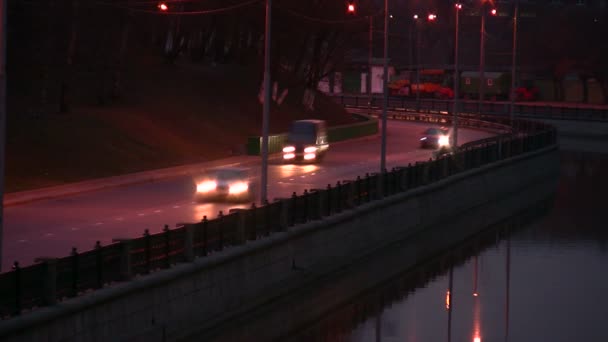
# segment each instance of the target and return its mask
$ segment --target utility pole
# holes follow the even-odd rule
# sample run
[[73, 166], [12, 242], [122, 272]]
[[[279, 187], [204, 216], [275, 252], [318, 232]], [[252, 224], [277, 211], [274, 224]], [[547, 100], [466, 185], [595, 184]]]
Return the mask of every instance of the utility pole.
[[[386, 165], [386, 150], [387, 118], [388, 96], [388, 53], [389, 21], [388, 4], [388, 0], [385, 0], [384, 3], [385, 8], [384, 19], [384, 55], [383, 78], [383, 100], [382, 123], [382, 134], [381, 155], [381, 159], [380, 172], [382, 179], [385, 177]], [[382, 189], [382, 195], [385, 189]]]
[[419, 111], [420, 109], [420, 97], [421, 87], [420, 83], [421, 61], [420, 52], [421, 48], [420, 25], [418, 24], [418, 20], [416, 20], [416, 62], [417, 67], [416, 70], [416, 110]]
[[7, 4], [8, 0], [0, 0], [0, 273], [2, 270], [3, 243], [4, 213], [4, 209], [3, 202], [4, 198], [5, 176], [5, 161], [6, 125], [6, 102], [7, 97], [6, 92], [6, 45], [7, 15]]
[[452, 144], [453, 148], [457, 148], [458, 134], [457, 121], [458, 117], [457, 114], [458, 110], [459, 92], [459, 17], [462, 6], [459, 2], [455, 6], [456, 15], [455, 20], [455, 46], [454, 69], [454, 74], [453, 78], [454, 86], [454, 92], [453, 115], [453, 123]]
[[264, 90], [263, 113], [262, 142], [262, 160], [261, 181], [260, 204], [264, 204], [267, 199], [268, 175], [268, 152], [269, 118], [271, 102], [271, 90], [270, 67], [271, 33], [271, 18], [272, 0], [266, 0], [266, 11], [265, 34], [265, 53], [264, 76]]
[[512, 58], [511, 79], [511, 83], [510, 94], [511, 92], [510, 101], [510, 121], [511, 127], [513, 127], [514, 119], [514, 115], [515, 99], [516, 95], [515, 91], [516, 77], [516, 64], [517, 42], [517, 32], [518, 18], [519, 2], [520, 1], [516, 0], [515, 5], [513, 23], [513, 35]]
[[373, 95], [371, 87], [372, 85], [372, 79], [371, 81], [372, 73], [373, 51], [373, 17], [371, 14], [369, 17], [369, 45], [368, 68], [368, 75], [366, 85], [369, 96], [368, 104], [368, 108], [369, 114], [371, 114], [371, 110], [373, 98]]
[[478, 110], [480, 114], [482, 111], [484, 97], [485, 85], [485, 77], [484, 73], [485, 69], [485, 15], [486, 17], [485, 11], [486, 7], [482, 3], [481, 16], [480, 44], [479, 83], [479, 106]]

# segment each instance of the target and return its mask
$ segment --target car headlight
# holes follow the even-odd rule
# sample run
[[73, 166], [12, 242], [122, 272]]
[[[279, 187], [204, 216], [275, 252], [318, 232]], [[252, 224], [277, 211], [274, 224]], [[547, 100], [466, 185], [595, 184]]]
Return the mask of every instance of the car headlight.
[[317, 151], [317, 147], [312, 146], [310, 147], [306, 147], [304, 150], [305, 153], [315, 153]]
[[438, 140], [438, 145], [443, 147], [444, 146], [449, 146], [449, 136], [445, 135], [441, 136], [440, 136]]
[[229, 186], [229, 194], [234, 195], [242, 194], [243, 193], [248, 191], [249, 187], [247, 183], [243, 182], [236, 182], [238, 183], [234, 183]]
[[197, 184], [197, 192], [201, 192], [203, 193], [212, 191], [216, 189], [217, 187], [217, 183], [214, 181], [204, 181], [201, 183]]
[[295, 147], [293, 146], [288, 146], [284, 147], [282, 151], [285, 153], [290, 153], [295, 151]]

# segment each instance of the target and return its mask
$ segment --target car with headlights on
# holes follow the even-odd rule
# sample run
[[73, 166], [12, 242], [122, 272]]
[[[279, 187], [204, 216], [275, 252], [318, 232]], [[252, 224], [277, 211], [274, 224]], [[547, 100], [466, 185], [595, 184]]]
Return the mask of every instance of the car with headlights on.
[[422, 133], [422, 137], [420, 139], [420, 144], [422, 148], [427, 148], [431, 147], [434, 148], [449, 147], [450, 144], [449, 129], [442, 127], [432, 127], [427, 129]]
[[327, 130], [325, 121], [321, 120], [298, 120], [293, 122], [288, 133], [286, 142], [282, 149], [283, 157], [283, 161], [287, 163], [300, 162], [312, 163], [319, 162], [323, 159], [329, 148]]
[[195, 195], [196, 200], [201, 201], [222, 201], [237, 202], [254, 201], [254, 181], [250, 174], [249, 170], [245, 168], [231, 167], [222, 168], [210, 169], [199, 176], [195, 177], [196, 190]]

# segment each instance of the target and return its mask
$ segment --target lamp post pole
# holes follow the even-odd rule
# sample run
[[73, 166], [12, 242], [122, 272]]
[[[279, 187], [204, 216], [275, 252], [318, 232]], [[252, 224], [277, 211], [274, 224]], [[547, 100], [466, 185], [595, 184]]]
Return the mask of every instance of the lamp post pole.
[[454, 86], [454, 92], [453, 115], [453, 125], [452, 144], [453, 148], [457, 148], [458, 136], [457, 120], [458, 118], [457, 113], [458, 109], [459, 93], [459, 16], [462, 5], [457, 3], [455, 7], [456, 12], [455, 23], [455, 46], [454, 69], [454, 74], [453, 78]]
[[5, 153], [6, 131], [6, 75], [5, 71], [6, 63], [6, 50], [7, 10], [7, 4], [8, 0], [0, 0], [0, 273], [2, 269], [3, 241], [4, 206], [3, 208], [5, 176]]
[[372, 89], [371, 90], [372, 82], [372, 73], [373, 51], [373, 17], [371, 14], [369, 17], [369, 41], [368, 64], [368, 75], [366, 85], [369, 97], [368, 102], [368, 109], [370, 115], [371, 111], [373, 96]]
[[269, 117], [271, 102], [271, 90], [270, 67], [271, 30], [271, 18], [272, 0], [266, 0], [266, 11], [265, 34], [265, 52], [264, 75], [264, 89], [263, 112], [262, 143], [262, 159], [261, 182], [260, 203], [262, 204], [267, 200], [268, 172], [268, 149]]
[[480, 51], [479, 74], [479, 113], [481, 113], [483, 104], [485, 87], [485, 77], [484, 73], [485, 69], [485, 15], [486, 17], [485, 11], [485, 7], [482, 3], [481, 16], [480, 44]]
[[517, 31], [518, 19], [519, 1], [517, 0], [515, 4], [513, 23], [513, 35], [512, 58], [511, 76], [510, 103], [510, 119], [511, 127], [513, 127], [514, 117], [515, 98], [516, 96], [515, 90], [516, 78], [516, 64], [517, 42]]
[[420, 53], [421, 47], [420, 30], [420, 26], [418, 22], [419, 19], [416, 19], [415, 27], [416, 29], [416, 66], [417, 64], [416, 71], [416, 110], [419, 111], [420, 109], [420, 96], [421, 88], [420, 81], [421, 63], [420, 58], [421, 60]]
[[[382, 123], [382, 131], [381, 156], [380, 173], [383, 178], [385, 173], [386, 167], [386, 143], [387, 121], [388, 93], [388, 34], [389, 26], [388, 0], [384, 0], [385, 13], [384, 14], [384, 50], [383, 83], [383, 100]], [[384, 190], [383, 188], [381, 194]]]

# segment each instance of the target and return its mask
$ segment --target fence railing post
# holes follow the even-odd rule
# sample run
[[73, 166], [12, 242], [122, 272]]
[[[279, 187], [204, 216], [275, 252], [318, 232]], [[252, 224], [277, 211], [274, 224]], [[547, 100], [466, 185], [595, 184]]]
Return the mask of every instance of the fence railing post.
[[208, 220], [206, 215], [204, 216], [203, 217], [202, 223], [203, 241], [203, 256], [207, 256], [209, 251], [208, 246]]
[[100, 241], [96, 241], [95, 247], [94, 248], [96, 256], [96, 288], [102, 288], [103, 286], [103, 252], [102, 247]]
[[44, 305], [49, 306], [53, 305], [57, 303], [57, 259], [52, 257], [40, 257], [35, 259], [35, 263], [43, 263], [45, 268], [44, 270], [43, 285], [43, 301]]
[[242, 245], [246, 243], [247, 239], [246, 229], [247, 221], [247, 215], [248, 211], [246, 209], [238, 208], [234, 208], [229, 210], [229, 215], [236, 215], [236, 220], [237, 222], [236, 227], [236, 231], [234, 239], [234, 243], [237, 245]]
[[351, 209], [355, 207], [355, 198], [356, 186], [356, 182], [352, 181], [348, 181], [346, 189], [347, 193], [346, 200], [346, 204], [347, 208]]
[[287, 231], [289, 226], [289, 204], [290, 204], [289, 200], [285, 199], [281, 199], [279, 200], [280, 204], [280, 231]]
[[264, 226], [266, 229], [266, 236], [272, 235], [271, 234], [271, 218], [270, 205], [269, 201], [266, 199], [264, 201], [264, 218], [265, 222]]
[[224, 246], [224, 218], [223, 211], [220, 210], [217, 218], [218, 222], [219, 238], [219, 251], [222, 251]]
[[326, 196], [326, 210], [327, 216], [331, 216], [332, 212], [332, 192], [331, 185], [329, 184], [327, 185]]
[[366, 173], [365, 178], [366, 196], [367, 203], [368, 202], [370, 202], [372, 198], [371, 191], [371, 181], [369, 173]]
[[355, 194], [355, 203], [357, 206], [361, 204], [362, 191], [361, 190], [361, 177], [359, 176], [357, 176], [355, 183], [354, 196]]
[[308, 222], [309, 218], [309, 193], [307, 189], [305, 189], [302, 196], [303, 208], [303, 213], [302, 215], [303, 219], [303, 223], [304, 223]]
[[190, 262], [194, 261], [195, 256], [194, 251], [194, 225], [190, 224], [186, 224], [184, 227], [184, 246], [183, 255], [185, 262]]
[[78, 292], [79, 270], [79, 255], [76, 247], [73, 247], [71, 252], [72, 270], [72, 275], [71, 294], [72, 296], [76, 296]]
[[19, 265], [19, 262], [15, 261], [12, 267], [15, 277], [15, 304], [13, 314], [16, 315], [20, 315], [22, 308], [22, 293], [21, 295], [22, 290], [22, 286], [21, 281], [22, 283], [21, 274], [21, 269]]
[[339, 181], [338, 181], [335, 188], [336, 190], [336, 212], [339, 213], [342, 211], [342, 193], [343, 191], [342, 187], [342, 183]]
[[145, 229], [143, 236], [144, 236], [145, 248], [145, 262], [146, 268], [145, 270], [146, 274], [150, 273], [151, 269], [151, 236], [148, 229]]
[[323, 208], [322, 204], [323, 200], [321, 197], [321, 190], [319, 189], [312, 189], [311, 192], [312, 201], [311, 202], [312, 212], [313, 210], [314, 214], [313, 220], [319, 220], [324, 217], [323, 216]]
[[251, 206], [250, 210], [251, 214], [251, 233], [251, 239], [256, 241], [257, 237], [257, 207], [255, 203], [252, 203]]
[[297, 196], [295, 192], [293, 192], [290, 200], [291, 204], [291, 215], [290, 226], [293, 226], [298, 223], [297, 218], [297, 211], [298, 213], [297, 206]]
[[163, 231], [164, 243], [164, 267], [169, 269], [170, 265], [170, 230], [168, 225], [164, 225]]
[[131, 240], [127, 238], [113, 238], [111, 242], [116, 242], [120, 243], [121, 248], [120, 249], [120, 279], [123, 281], [127, 281], [131, 280], [132, 276], [131, 249]]

